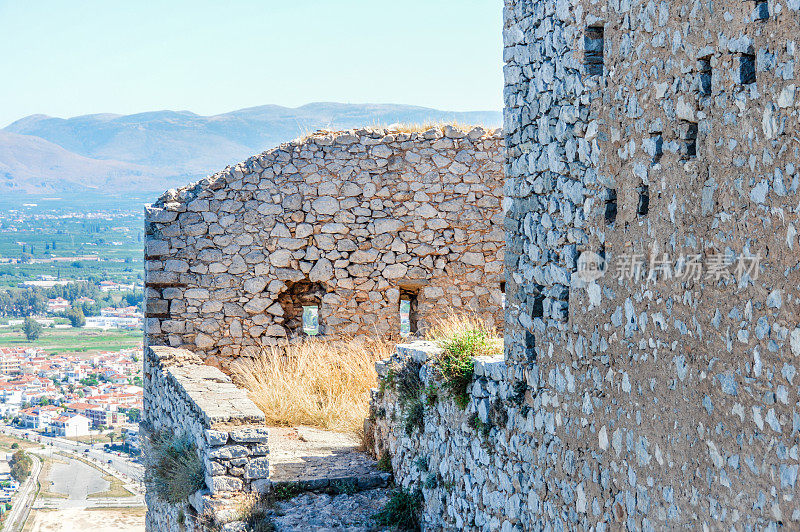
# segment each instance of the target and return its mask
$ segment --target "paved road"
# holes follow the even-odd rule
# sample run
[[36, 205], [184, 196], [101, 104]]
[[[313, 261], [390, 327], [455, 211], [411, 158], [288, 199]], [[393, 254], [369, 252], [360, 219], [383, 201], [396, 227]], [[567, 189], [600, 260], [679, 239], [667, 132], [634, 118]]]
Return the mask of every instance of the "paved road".
[[102, 444], [98, 443], [91, 445], [60, 438], [41, 435], [30, 430], [13, 428], [7, 425], [0, 425], [0, 433], [13, 435], [22, 439], [25, 433], [29, 433], [29, 440], [34, 441], [41, 439], [41, 442], [63, 450], [82, 452], [84, 456], [99, 461], [105, 466], [110, 467], [118, 472], [127, 480], [133, 481], [141, 485], [144, 473], [143, 465], [137, 463], [125, 456], [119, 456], [115, 453], [108, 453], [103, 450]]
[[21, 529], [27, 517], [37, 492], [37, 480], [41, 471], [42, 464], [40, 459], [36, 456], [29, 453], [32, 459], [33, 463], [31, 475], [24, 482], [12, 500], [12, 508], [7, 519], [6, 524], [2, 529], [14, 532]]

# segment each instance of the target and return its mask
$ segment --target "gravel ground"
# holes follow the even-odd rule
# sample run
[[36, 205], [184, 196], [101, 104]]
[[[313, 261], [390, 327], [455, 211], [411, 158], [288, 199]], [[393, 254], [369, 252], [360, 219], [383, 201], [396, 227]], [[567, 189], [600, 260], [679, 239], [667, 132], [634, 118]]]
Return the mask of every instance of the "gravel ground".
[[350, 495], [345, 494], [333, 496], [322, 494], [307, 493], [286, 501], [278, 503], [277, 508], [271, 515], [277, 531], [338, 531], [345, 530], [355, 532], [390, 530], [376, 526], [372, 516], [384, 507], [389, 498], [387, 489], [373, 489]]

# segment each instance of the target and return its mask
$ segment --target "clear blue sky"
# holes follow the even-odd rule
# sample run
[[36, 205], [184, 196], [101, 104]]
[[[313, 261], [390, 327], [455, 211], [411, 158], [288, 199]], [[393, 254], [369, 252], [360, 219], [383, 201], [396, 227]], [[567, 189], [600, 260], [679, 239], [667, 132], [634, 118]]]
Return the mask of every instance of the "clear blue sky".
[[283, 0], [0, 0], [0, 128], [28, 114], [41, 113], [61, 117], [103, 112], [128, 113], [163, 109], [188, 110], [201, 114], [214, 114], [261, 104], [296, 106], [315, 101], [406, 103], [451, 110], [498, 110], [502, 108], [501, 0]]

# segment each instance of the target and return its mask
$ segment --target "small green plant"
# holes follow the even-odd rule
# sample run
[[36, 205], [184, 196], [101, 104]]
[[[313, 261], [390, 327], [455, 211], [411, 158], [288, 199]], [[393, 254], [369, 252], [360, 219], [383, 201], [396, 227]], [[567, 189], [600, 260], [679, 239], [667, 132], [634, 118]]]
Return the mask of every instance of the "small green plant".
[[381, 471], [389, 473], [393, 473], [392, 465], [391, 460], [391, 456], [388, 450], [384, 450], [381, 454], [379, 459], [377, 463], [377, 468]]
[[437, 476], [433, 473], [429, 473], [426, 477], [423, 486], [426, 489], [434, 489], [438, 486], [438, 481]]
[[435, 406], [438, 401], [439, 395], [439, 388], [433, 383], [429, 383], [427, 387], [424, 388], [425, 399], [427, 406], [431, 407]]
[[522, 405], [525, 399], [525, 395], [528, 388], [527, 383], [523, 380], [518, 380], [514, 385], [513, 389], [513, 393], [509, 399], [512, 402], [518, 405]]
[[404, 428], [407, 435], [411, 436], [415, 429], [423, 430], [424, 426], [424, 406], [420, 399], [418, 398], [407, 406], [406, 416], [404, 422]]
[[423, 385], [419, 374], [421, 368], [421, 364], [416, 362], [409, 362], [397, 373], [396, 382], [396, 389], [401, 407], [405, 409], [408, 404], [419, 401], [421, 395], [423, 390]]
[[414, 463], [419, 470], [424, 472], [428, 471], [429, 465], [428, 459], [423, 456], [419, 456], [414, 462]]
[[304, 490], [298, 483], [292, 482], [286, 482], [288, 483], [274, 484], [270, 493], [270, 498], [274, 501], [279, 501], [291, 499], [302, 493]]
[[469, 418], [467, 423], [470, 428], [486, 437], [490, 434], [491, 428], [491, 424], [483, 422], [479, 417], [477, 413], [473, 413]]
[[379, 387], [379, 392], [382, 396], [385, 393], [386, 389], [394, 386], [397, 374], [395, 368], [389, 368], [385, 377], [381, 379]]
[[178, 435], [170, 431], [163, 431], [151, 432], [144, 447], [144, 454], [146, 465], [145, 481], [153, 487], [157, 495], [164, 501], [175, 504], [185, 502], [189, 496], [205, 486], [204, 465], [198, 454], [195, 444], [185, 435]]
[[339, 495], [343, 494], [348, 495], [353, 495], [359, 491], [358, 484], [355, 480], [342, 480], [333, 482], [331, 486], [328, 489], [328, 493], [331, 495]]
[[435, 365], [443, 380], [443, 384], [460, 408], [465, 409], [469, 402], [469, 387], [472, 381], [474, 370], [474, 357], [482, 355], [494, 354], [502, 351], [502, 345], [491, 330], [479, 321], [454, 316], [441, 322], [431, 330], [430, 336], [443, 351], [435, 361]]
[[374, 517], [378, 525], [387, 526], [394, 526], [401, 530], [418, 530], [420, 526], [420, 515], [422, 507], [422, 493], [418, 490], [412, 492], [404, 489], [398, 488], [393, 491], [385, 507], [379, 512]]

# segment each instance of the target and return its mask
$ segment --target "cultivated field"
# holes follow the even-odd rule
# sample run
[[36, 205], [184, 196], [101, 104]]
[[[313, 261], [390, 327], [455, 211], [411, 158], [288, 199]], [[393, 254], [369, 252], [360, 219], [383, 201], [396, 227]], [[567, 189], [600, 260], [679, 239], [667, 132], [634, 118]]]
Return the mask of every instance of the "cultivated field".
[[[121, 282], [132, 283], [142, 278], [143, 204], [153, 200], [150, 196], [132, 194], [123, 196], [85, 194], [78, 196], [47, 197], [27, 196], [13, 196], [0, 199], [0, 286], [15, 286], [22, 281], [35, 279], [40, 275], [49, 275], [65, 279], [109, 278]], [[24, 258], [25, 262], [3, 263]]]
[[27, 347], [39, 347], [50, 353], [63, 353], [92, 355], [102, 351], [116, 351], [140, 346], [142, 342], [142, 331], [134, 331], [108, 330], [107, 331], [79, 328], [58, 329], [45, 327], [39, 339], [33, 342], [28, 342], [20, 328], [11, 329], [5, 328], [0, 328], [0, 347], [22, 346]]

